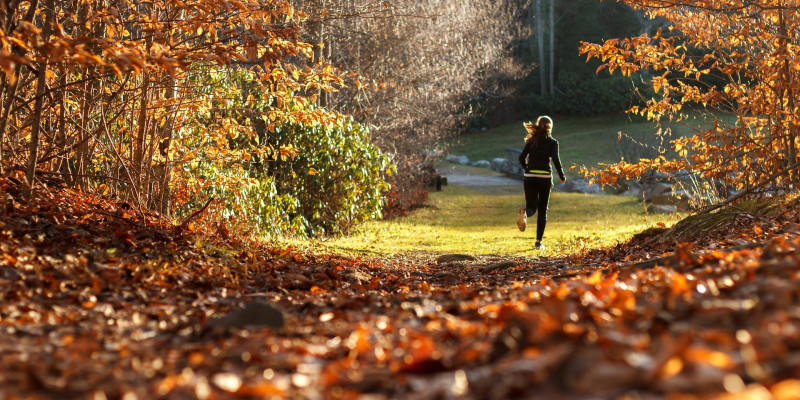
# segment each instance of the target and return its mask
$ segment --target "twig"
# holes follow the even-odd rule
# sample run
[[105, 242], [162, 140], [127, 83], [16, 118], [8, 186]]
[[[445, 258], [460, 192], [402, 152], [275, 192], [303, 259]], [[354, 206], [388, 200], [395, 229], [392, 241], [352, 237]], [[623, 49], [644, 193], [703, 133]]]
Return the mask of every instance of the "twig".
[[701, 209], [695, 212], [696, 215], [707, 213], [716, 209], [727, 205], [750, 193], [757, 188], [761, 188], [762, 186], [780, 176], [800, 167], [800, 162], [797, 162], [784, 169], [773, 174], [758, 184], [750, 187], [747, 189], [735, 195], [730, 197], [724, 201]]
[[133, 227], [140, 228], [146, 228], [146, 226], [138, 222], [122, 216], [113, 214], [102, 210], [93, 210], [88, 212], [102, 215], [117, 219], [127, 223]]
[[193, 219], [205, 210], [211, 203], [214, 199], [214, 197], [211, 197], [205, 204], [203, 207], [193, 213], [182, 222], [177, 228], [179, 231], [184, 229], [192, 219]]
[[[703, 208], [695, 212], [693, 215], [700, 215], [705, 214], [722, 207], [727, 206], [731, 203], [753, 192], [756, 188], [760, 188], [764, 185], [776, 178], [800, 167], [800, 162], [797, 162], [784, 169], [773, 174], [756, 185], [750, 187], [735, 195], [728, 198], [724, 201]], [[671, 227], [666, 231], [661, 234], [654, 237], [644, 244], [643, 246], [647, 246], [652, 244], [670, 234], [674, 232], [678, 224]]]

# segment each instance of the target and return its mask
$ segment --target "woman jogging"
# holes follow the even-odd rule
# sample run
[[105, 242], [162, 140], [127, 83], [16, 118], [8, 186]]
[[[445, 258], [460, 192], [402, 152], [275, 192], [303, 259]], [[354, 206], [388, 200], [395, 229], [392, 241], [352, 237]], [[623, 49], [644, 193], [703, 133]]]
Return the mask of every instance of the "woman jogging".
[[555, 166], [561, 182], [566, 181], [559, 157], [558, 143], [551, 135], [553, 123], [550, 117], [540, 116], [535, 125], [530, 122], [522, 123], [528, 132], [525, 138], [525, 146], [519, 157], [519, 161], [524, 170], [524, 184], [525, 208], [519, 210], [517, 225], [521, 232], [527, 228], [527, 217], [531, 216], [538, 211], [536, 239], [535, 246], [538, 250], [543, 248], [542, 241], [545, 229], [550, 192], [553, 185], [552, 178], [551, 159]]

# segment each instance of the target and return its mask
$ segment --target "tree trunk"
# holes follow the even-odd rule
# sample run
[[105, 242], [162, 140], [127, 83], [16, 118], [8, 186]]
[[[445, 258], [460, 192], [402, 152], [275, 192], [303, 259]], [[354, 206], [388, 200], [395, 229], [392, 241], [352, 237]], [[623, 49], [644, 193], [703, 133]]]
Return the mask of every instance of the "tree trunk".
[[537, 41], [538, 63], [540, 82], [540, 94], [544, 96], [548, 95], [547, 84], [546, 61], [544, 35], [544, 22], [541, 2], [544, 0], [536, 0], [536, 37]]
[[[171, 194], [169, 188], [171, 173], [171, 161], [169, 155], [169, 150], [173, 136], [174, 124], [174, 105], [169, 105], [165, 116], [166, 120], [161, 129], [159, 147], [159, 152], [163, 159], [162, 169], [158, 178], [160, 190], [157, 200], [158, 202], [158, 211], [163, 215], [169, 215], [170, 210], [169, 207]], [[168, 75], [166, 82], [165, 99], [170, 100], [175, 98], [176, 92], [175, 87], [176, 83], [174, 78]]]
[[18, 88], [18, 84], [20, 67], [19, 66], [15, 68], [14, 75], [8, 85], [5, 98], [2, 103], [3, 112], [0, 118], [0, 173], [4, 172], [3, 169], [3, 160], [4, 156], [3, 151], [3, 143], [5, 140], [5, 132], [7, 128], [7, 124], [10, 117], [10, 110], [13, 106], [14, 99]]
[[551, 96], [555, 94], [555, 80], [554, 76], [555, 64], [555, 31], [556, 33], [555, 24], [555, 4], [556, 0], [549, 0], [549, 49], [549, 62], [548, 73], [549, 81], [548, 92]]
[[[783, 85], [784, 89], [782, 98], [787, 100], [787, 105], [785, 109], [790, 113], [795, 113], [795, 102], [792, 83], [792, 76], [788, 46], [788, 40], [789, 34], [786, 25], [785, 14], [786, 10], [782, 9], [779, 12], [779, 21], [780, 39], [779, 46], [781, 47], [780, 52], [784, 55], [783, 70]], [[798, 161], [798, 156], [796, 147], [796, 127], [792, 124], [780, 123], [781, 129], [786, 129], [785, 133], [784, 146], [787, 158], [786, 163], [788, 165]], [[788, 175], [789, 180], [793, 182], [797, 177], [796, 171], [790, 171]], [[786, 118], [781, 116], [782, 123]]]
[[44, 61], [39, 67], [37, 78], [36, 96], [32, 124], [31, 137], [29, 147], [29, 156], [26, 171], [26, 180], [27, 184], [23, 191], [23, 196], [29, 199], [32, 195], [35, 176], [35, 171], [38, 158], [39, 137], [42, 120], [43, 99], [46, 86], [46, 77], [47, 65]]
[[[57, 140], [57, 145], [61, 146], [61, 150], [65, 150], [71, 146], [66, 134], [66, 90], [62, 90], [58, 92], [58, 101], [60, 104], [58, 119], [56, 136]], [[69, 163], [69, 157], [67, 153], [63, 156], [59, 156], [57, 163], [58, 165], [56, 169], [61, 172], [62, 176], [70, 185], [71, 181], [71, 169]], [[67, 75], [63, 74], [60, 81], [60, 86], [66, 87], [67, 79]]]
[[[5, 136], [4, 134], [6, 122], [9, 115], [7, 111], [6, 102], [10, 103], [13, 97], [6, 98], [5, 94], [7, 89], [10, 94], [12, 87], [10, 82], [4, 74], [0, 80], [0, 174], [4, 174], [3, 161], [3, 144]], [[12, 86], [16, 86], [16, 83]]]
[[[142, 74], [142, 84], [140, 106], [137, 124], [137, 136], [134, 145], [134, 151], [132, 163], [133, 181], [131, 183], [137, 190], [142, 187], [142, 181], [143, 163], [146, 139], [147, 131], [146, 127], [147, 123], [148, 90], [149, 86], [149, 73], [146, 72]], [[138, 202], [143, 199], [137, 199]]]
[[[34, 109], [34, 113], [32, 116], [32, 124], [28, 163], [26, 170], [26, 178], [27, 184], [23, 191], [23, 196], [29, 198], [32, 196], [37, 162], [38, 158], [39, 136], [42, 122], [42, 115], [44, 96], [47, 84], [46, 80], [48, 67], [47, 60], [43, 60], [38, 67], [36, 94]], [[49, 0], [46, 5], [45, 10], [46, 18], [43, 24], [42, 33], [42, 38], [45, 43], [51, 34], [55, 16], [55, 7], [54, 0]]]
[[[21, 72], [21, 66], [15, 66], [13, 75], [7, 80], [8, 86], [6, 89], [6, 96], [1, 105], [3, 109], [0, 119], [0, 173], [3, 173], [3, 144], [10, 114], [18, 88], [18, 83]], [[7, 30], [11, 28], [14, 10], [19, 4], [17, 3], [10, 7], [6, 1], [3, 0], [2, 6], [5, 12], [5, 17], [3, 23], [4, 33], [8, 34]], [[39, 1], [37, 0], [31, 0], [27, 14], [25, 16], [24, 21], [31, 23], [33, 21]], [[13, 45], [13, 51], [18, 55], [22, 55], [19, 47]]]
[[[324, 18], [320, 12], [320, 20], [317, 29], [317, 45], [314, 52], [315, 58], [315, 63], [322, 63], [326, 49], [325, 40], [325, 27]], [[320, 88], [318, 91], [318, 106], [325, 108], [328, 104], [328, 100], [326, 96], [326, 92]], [[325, 10], [326, 4], [326, 0], [321, 0], [320, 4], [321, 6], [320, 10]]]
[[[527, 6], [527, 18], [525, 22], [525, 26], [531, 27], [531, 32], [535, 32], [536, 32], [536, 22], [538, 1], [534, 0], [529, 2]], [[536, 60], [537, 56], [536, 49], [536, 35], [532, 33], [528, 38], [526, 50], [530, 60]]]
[[[72, 178], [72, 186], [76, 188], [82, 188], [87, 186], [89, 166], [91, 163], [91, 154], [89, 142], [89, 119], [91, 115], [91, 111], [95, 101], [95, 92], [97, 88], [97, 81], [93, 79], [83, 84], [83, 91], [81, 101], [81, 110], [77, 140], [78, 144], [75, 153], [74, 168]], [[93, 29], [95, 33], [103, 34], [104, 30], [100, 30], [99, 23], [95, 23], [94, 28], [87, 26], [89, 16], [93, 14], [90, 4], [79, 3], [78, 16], [78, 30], [79, 35], [95, 35], [90, 31]], [[82, 71], [82, 76], [89, 76], [91, 69], [85, 67]]]

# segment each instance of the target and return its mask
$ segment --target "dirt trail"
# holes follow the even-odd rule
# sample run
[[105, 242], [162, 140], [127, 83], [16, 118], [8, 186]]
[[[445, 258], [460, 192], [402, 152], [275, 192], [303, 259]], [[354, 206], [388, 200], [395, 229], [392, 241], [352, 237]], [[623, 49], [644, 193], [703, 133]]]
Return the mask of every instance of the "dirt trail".
[[447, 181], [449, 185], [459, 185], [483, 192], [490, 192], [495, 193], [500, 189], [507, 189], [514, 192], [519, 191], [521, 194], [522, 181], [492, 170], [474, 168], [478, 173], [465, 172], [462, 168], [452, 167], [444, 167], [437, 170], [443, 176], [447, 177]]

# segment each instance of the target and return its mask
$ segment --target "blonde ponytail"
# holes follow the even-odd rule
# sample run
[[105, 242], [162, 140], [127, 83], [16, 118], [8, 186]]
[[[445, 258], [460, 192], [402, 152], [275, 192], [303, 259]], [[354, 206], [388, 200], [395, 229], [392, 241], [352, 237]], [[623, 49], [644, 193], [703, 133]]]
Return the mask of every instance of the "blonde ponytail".
[[523, 122], [523, 125], [527, 132], [527, 134], [524, 139], [524, 143], [528, 141], [534, 136], [535, 132], [536, 125], [533, 123], [529, 121], [525, 122]]
[[546, 123], [552, 127], [552, 119], [547, 116], [540, 116], [535, 124], [529, 121], [522, 123], [527, 132], [527, 134], [524, 139], [525, 142], [534, 141], [536, 147], [548, 134], [548, 129], [543, 125]]

